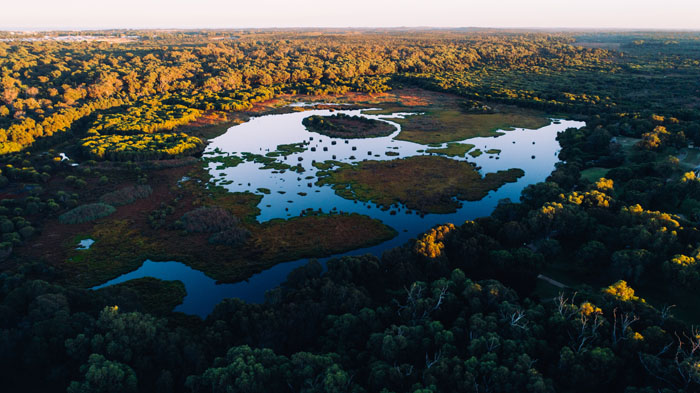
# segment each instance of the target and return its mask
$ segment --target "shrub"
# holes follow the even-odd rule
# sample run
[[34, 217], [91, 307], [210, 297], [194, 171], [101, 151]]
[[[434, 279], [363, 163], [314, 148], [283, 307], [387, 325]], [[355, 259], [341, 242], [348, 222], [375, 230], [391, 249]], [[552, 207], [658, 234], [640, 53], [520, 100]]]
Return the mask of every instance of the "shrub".
[[115, 191], [104, 194], [100, 199], [101, 202], [107, 204], [114, 206], [119, 206], [129, 204], [135, 202], [136, 200], [146, 198], [152, 194], [152, 188], [148, 185], [138, 185], [134, 186], [128, 186]]
[[220, 232], [215, 233], [209, 238], [209, 242], [213, 244], [223, 244], [231, 246], [236, 246], [241, 244], [245, 242], [250, 235], [250, 232], [244, 228], [237, 226], [233, 226]]
[[184, 214], [180, 221], [184, 229], [188, 232], [219, 232], [234, 226], [238, 226], [238, 219], [225, 209], [217, 207], [201, 207]]
[[213, 244], [223, 244], [231, 246], [236, 246], [245, 242], [250, 235], [249, 231], [241, 227], [239, 219], [223, 208], [215, 207], [201, 207], [184, 214], [180, 221], [184, 229], [188, 232], [202, 232], [213, 233], [209, 238], [209, 242]]
[[25, 226], [20, 229], [19, 230], [18, 232], [21, 237], [21, 238], [25, 240], [29, 238], [34, 234], [35, 230], [32, 226]]
[[0, 262], [8, 257], [9, 257], [12, 252], [13, 248], [13, 244], [10, 242], [0, 242]]
[[200, 116], [201, 111], [181, 105], [171, 105], [155, 100], [145, 100], [136, 103], [125, 110], [119, 110], [114, 113], [98, 114], [96, 119], [92, 125], [91, 131], [95, 131], [100, 134], [127, 134], [152, 133], [164, 130], [171, 130], [176, 127], [193, 121]]
[[59, 216], [59, 222], [66, 224], [77, 224], [92, 221], [107, 216], [115, 212], [116, 209], [112, 206], [104, 203], [94, 203], [79, 206]]
[[139, 161], [175, 158], [190, 155], [201, 151], [205, 145], [199, 138], [180, 133], [172, 134], [113, 135], [101, 135], [88, 137], [81, 140], [80, 145], [84, 153], [94, 159], [117, 161]]
[[20, 245], [22, 242], [19, 234], [15, 232], [10, 232], [12, 233], [6, 233], [2, 234], [1, 238], [0, 238], [2, 242], [5, 242], [10, 243], [14, 245]]
[[3, 233], [9, 233], [14, 231], [14, 225], [12, 221], [6, 218], [2, 218], [4, 219], [0, 219], [0, 232]]

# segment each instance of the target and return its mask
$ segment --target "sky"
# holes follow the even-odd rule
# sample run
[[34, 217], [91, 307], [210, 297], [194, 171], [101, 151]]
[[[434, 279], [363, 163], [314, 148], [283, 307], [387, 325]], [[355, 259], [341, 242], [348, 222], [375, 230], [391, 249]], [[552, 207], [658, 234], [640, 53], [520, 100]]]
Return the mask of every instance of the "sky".
[[700, 30], [700, 0], [478, 0], [356, 0], [339, 2], [326, 0], [97, 0], [3, 0], [0, 10], [0, 30], [19, 30], [137, 28], [239, 28], [262, 27], [502, 27], [529, 28], [614, 28], [649, 29], [687, 29]]

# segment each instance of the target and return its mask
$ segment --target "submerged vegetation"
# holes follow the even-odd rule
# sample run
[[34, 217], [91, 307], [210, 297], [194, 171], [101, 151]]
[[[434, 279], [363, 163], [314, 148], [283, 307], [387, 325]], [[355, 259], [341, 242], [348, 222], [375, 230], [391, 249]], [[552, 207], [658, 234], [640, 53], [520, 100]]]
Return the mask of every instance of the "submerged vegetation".
[[[700, 390], [699, 298], [695, 290], [700, 283], [700, 180], [695, 170], [700, 163], [700, 111], [697, 94], [700, 71], [700, 36], [694, 32], [544, 32], [441, 30], [404, 31], [212, 30], [116, 32], [139, 37], [115, 42], [59, 42], [42, 38], [65, 33], [26, 33], [27, 41], [0, 31], [0, 360], [3, 391], [88, 392], [278, 392], [573, 392], [676, 393]], [[546, 182], [528, 185], [518, 200], [501, 200], [490, 215], [465, 222], [444, 223], [378, 256], [358, 255], [307, 264], [295, 270], [258, 305], [227, 298], [205, 319], [171, 311], [186, 295], [181, 283], [145, 278], [94, 291], [85, 289], [135, 269], [147, 258], [181, 261], [219, 281], [240, 281], [281, 261], [331, 255], [380, 243], [398, 234], [380, 221], [359, 214], [310, 212], [287, 220], [256, 221], [262, 197], [278, 192], [230, 193], [215, 184], [202, 168], [210, 162], [220, 169], [250, 160], [272, 170], [299, 170], [276, 159], [305, 150], [304, 144], [279, 145], [277, 150], [195, 160], [207, 139], [224, 130], [198, 128], [203, 119], [226, 119], [226, 125], [264, 113], [279, 113], [289, 101], [335, 101], [416, 114], [402, 119], [399, 138], [425, 144], [460, 141], [471, 136], [494, 136], [496, 128], [545, 126], [550, 116], [584, 120], [587, 126], [559, 133], [560, 160]], [[346, 198], [374, 201], [385, 209], [401, 204], [424, 213], [454, 211], [461, 200], [478, 199], [523, 173], [518, 169], [482, 175], [469, 163], [438, 155], [395, 159], [375, 150], [386, 161], [314, 162], [321, 181]], [[424, 148], [430, 153], [452, 156], [507, 153], [452, 144]], [[95, 239], [90, 249], [75, 250], [76, 239]]]

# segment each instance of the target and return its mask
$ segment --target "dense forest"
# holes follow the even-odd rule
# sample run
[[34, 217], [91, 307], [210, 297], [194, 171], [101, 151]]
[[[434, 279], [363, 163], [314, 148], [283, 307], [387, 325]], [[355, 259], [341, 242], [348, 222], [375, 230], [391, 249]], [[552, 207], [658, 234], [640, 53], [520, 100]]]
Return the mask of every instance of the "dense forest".
[[[540, 33], [517, 31], [294, 30], [89, 32], [97, 36], [135, 36], [127, 41], [61, 42], [0, 34], [0, 365], [4, 391], [145, 392], [573, 392], [675, 393], [700, 391], [700, 299], [694, 290], [700, 282], [700, 180], [695, 146], [700, 145], [700, 33]], [[519, 201], [501, 200], [491, 216], [437, 227], [406, 244], [377, 256], [342, 257], [323, 265], [313, 260], [290, 274], [283, 285], [269, 291], [260, 305], [227, 298], [205, 319], [171, 311], [184, 294], [179, 284], [147, 280], [93, 291], [64, 278], [55, 266], [17, 253], [31, 246], [50, 222], [85, 223], [114, 213], [115, 205], [137, 202], [150, 194], [154, 168], [190, 166], [205, 142], [192, 123], [252, 109], [258, 103], [285, 95], [330, 96], [352, 92], [377, 94], [406, 86], [458, 95], [472, 113], [502, 103], [586, 121], [585, 127], [560, 132], [561, 160], [546, 181], [526, 187]], [[238, 244], [252, 235], [242, 225], [246, 217], [203, 207], [178, 219], [179, 231], [206, 232], [212, 243]], [[155, 229], [177, 210], [165, 201], [147, 217]], [[543, 291], [538, 276], [545, 271], [568, 285]], [[125, 179], [137, 185], [105, 194], [103, 189]], [[225, 226], [199, 230], [205, 220]]]

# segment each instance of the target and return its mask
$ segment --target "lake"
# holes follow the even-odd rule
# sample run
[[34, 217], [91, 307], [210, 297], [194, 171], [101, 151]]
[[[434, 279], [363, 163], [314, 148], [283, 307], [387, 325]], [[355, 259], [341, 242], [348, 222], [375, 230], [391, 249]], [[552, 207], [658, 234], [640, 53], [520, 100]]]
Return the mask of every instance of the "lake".
[[[483, 154], [477, 157], [448, 157], [475, 163], [482, 174], [519, 167], [525, 174], [513, 183], [507, 183], [478, 201], [466, 201], [454, 214], [416, 214], [399, 205], [389, 210], [379, 208], [372, 202], [364, 203], [342, 198], [329, 186], [315, 186], [317, 169], [311, 164], [328, 160], [355, 163], [365, 160], [390, 160], [429, 154], [425, 145], [394, 139], [400, 133], [400, 125], [391, 119], [414, 115], [410, 113], [395, 113], [388, 115], [374, 115], [366, 109], [338, 110], [314, 110], [259, 116], [245, 123], [231, 127], [226, 133], [212, 140], [205, 150], [203, 159], [225, 156], [242, 156], [243, 152], [263, 155], [277, 151], [277, 145], [303, 143], [306, 150], [275, 158], [281, 163], [303, 167], [303, 173], [287, 170], [260, 169], [265, 164], [248, 161], [229, 167], [219, 162], [209, 162], [207, 168], [214, 183], [232, 192], [250, 192], [262, 195], [258, 221], [263, 222], [273, 219], [298, 216], [307, 209], [361, 213], [380, 220], [398, 231], [395, 238], [378, 245], [324, 258], [371, 253], [379, 256], [385, 250], [402, 244], [436, 225], [450, 222], [458, 225], [465, 221], [490, 214], [500, 199], [508, 198], [516, 202], [525, 186], [545, 180], [557, 164], [560, 146], [556, 140], [557, 133], [571, 127], [580, 128], [585, 122], [555, 119], [547, 126], [534, 130], [518, 128], [510, 131], [503, 131], [498, 137], [479, 137], [457, 142], [472, 144], [483, 152], [490, 149], [500, 150], [500, 154]], [[165, 280], [181, 280], [185, 285], [187, 295], [184, 302], [174, 310], [205, 317], [222, 299], [236, 297], [251, 302], [262, 302], [266, 291], [281, 284], [292, 270], [306, 263], [307, 259], [278, 264], [241, 282], [230, 284], [218, 284], [211, 278], [181, 263], [172, 261], [164, 262], [145, 261], [140, 268], [94, 288], [96, 289], [141, 277], [153, 277]], [[390, 123], [398, 129], [387, 137], [349, 139], [333, 138], [309, 131], [302, 124], [303, 119], [312, 115], [326, 116], [338, 113], [360, 116]], [[270, 193], [263, 193], [258, 189], [267, 189]]]

